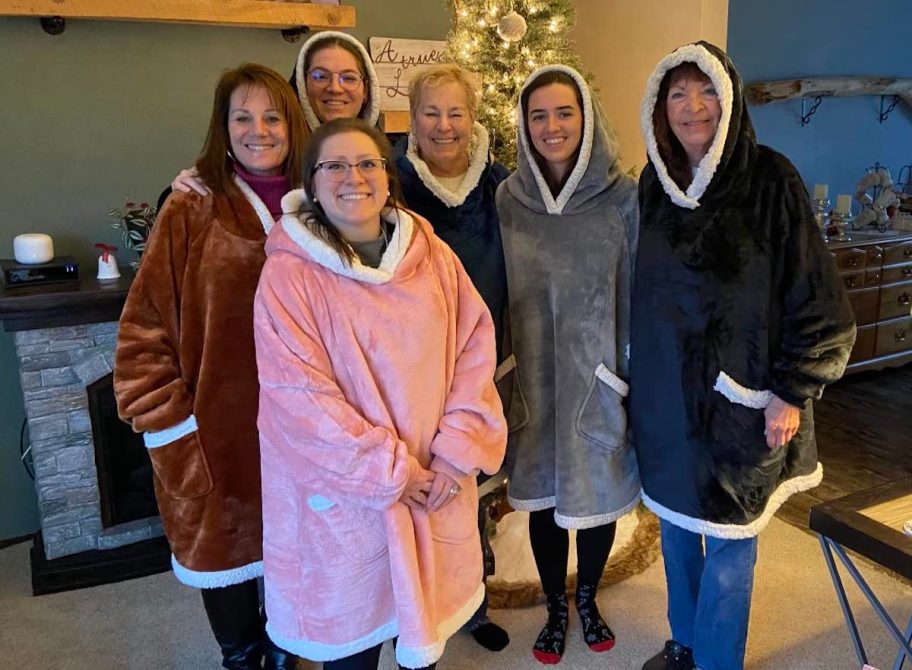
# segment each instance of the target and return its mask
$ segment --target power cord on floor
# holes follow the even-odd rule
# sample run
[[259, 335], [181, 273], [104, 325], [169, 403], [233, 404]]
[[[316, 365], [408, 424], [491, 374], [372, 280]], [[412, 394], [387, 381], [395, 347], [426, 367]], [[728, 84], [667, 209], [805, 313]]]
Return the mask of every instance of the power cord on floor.
[[28, 426], [27, 419], [23, 419], [20, 431], [19, 447], [20, 453], [20, 460], [29, 477], [33, 480], [35, 479], [35, 475], [33, 463], [31, 455], [31, 443], [26, 448], [26, 434]]

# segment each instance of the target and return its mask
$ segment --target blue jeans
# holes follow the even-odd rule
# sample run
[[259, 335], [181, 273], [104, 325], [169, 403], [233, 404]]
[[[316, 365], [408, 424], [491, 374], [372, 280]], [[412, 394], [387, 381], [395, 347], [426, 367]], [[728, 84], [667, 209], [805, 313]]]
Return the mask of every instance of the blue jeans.
[[757, 538], [729, 540], [706, 536], [704, 552], [703, 536], [661, 520], [662, 550], [665, 566], [668, 595], [668, 618], [674, 640], [693, 649], [695, 665], [701, 670], [743, 670], [755, 565], [757, 554]]

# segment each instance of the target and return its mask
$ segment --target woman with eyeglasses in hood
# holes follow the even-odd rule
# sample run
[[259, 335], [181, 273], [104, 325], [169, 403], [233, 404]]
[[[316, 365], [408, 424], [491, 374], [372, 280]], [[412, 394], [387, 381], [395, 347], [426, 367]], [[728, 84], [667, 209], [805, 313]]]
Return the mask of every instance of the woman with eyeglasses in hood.
[[636, 184], [620, 170], [617, 143], [589, 86], [577, 71], [559, 64], [537, 69], [525, 82], [518, 105], [518, 169], [498, 188], [497, 203], [506, 262], [512, 354], [500, 383], [512, 385], [512, 400], [507, 413], [511, 431], [508, 459], [510, 505], [530, 513], [528, 533], [547, 603], [548, 620], [533, 646], [533, 656], [542, 663], [558, 663], [564, 653], [569, 611], [567, 595], [568, 529], [576, 529], [578, 564], [575, 599], [585, 643], [596, 652], [612, 649], [616, 639], [596, 606], [596, 591], [614, 540], [617, 519], [636, 507], [640, 488], [635, 459], [627, 441], [625, 398], [628, 390], [626, 349], [629, 335], [630, 280], [637, 233]]
[[[322, 31], [311, 36], [301, 47], [289, 82], [296, 93], [307, 123], [311, 131], [330, 120], [338, 118], [360, 118], [373, 127], [379, 119], [379, 81], [367, 49], [354, 37], [338, 31]], [[172, 190], [184, 192], [195, 191], [205, 196], [209, 190], [194, 167], [180, 172], [171, 185]], [[160, 204], [168, 194], [167, 189], [160, 199]]]
[[758, 145], [744, 101], [740, 77], [728, 57], [715, 46], [702, 42], [681, 47], [660, 61], [648, 81], [641, 116], [649, 159], [639, 183], [641, 225], [635, 272], [631, 330], [630, 415], [646, 505], [660, 517], [672, 638], [643, 670], [736, 670], [743, 667], [758, 536], [777, 510], [792, 494], [817, 486], [822, 477], [814, 436], [812, 401], [820, 398], [824, 386], [841, 377], [856, 333], [852, 313], [813, 217], [804, 184], [790, 161], [770, 148]]

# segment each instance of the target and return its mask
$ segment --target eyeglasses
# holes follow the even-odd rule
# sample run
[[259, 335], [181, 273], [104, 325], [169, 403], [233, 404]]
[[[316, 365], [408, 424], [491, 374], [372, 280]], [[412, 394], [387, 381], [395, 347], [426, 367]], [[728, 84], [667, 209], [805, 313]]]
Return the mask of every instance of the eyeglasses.
[[360, 74], [351, 71], [335, 72], [331, 72], [322, 68], [313, 68], [307, 72], [307, 75], [315, 87], [321, 89], [329, 86], [333, 76], [337, 76], [341, 88], [347, 91], [352, 92], [358, 89], [362, 84], [363, 78]]
[[345, 161], [335, 160], [328, 160], [320, 162], [314, 167], [314, 173], [319, 170], [327, 179], [333, 182], [340, 183], [346, 180], [351, 173], [352, 168], [357, 167], [362, 176], [366, 179], [373, 179], [378, 177], [385, 172], [386, 160], [382, 158], [368, 158], [352, 164]]

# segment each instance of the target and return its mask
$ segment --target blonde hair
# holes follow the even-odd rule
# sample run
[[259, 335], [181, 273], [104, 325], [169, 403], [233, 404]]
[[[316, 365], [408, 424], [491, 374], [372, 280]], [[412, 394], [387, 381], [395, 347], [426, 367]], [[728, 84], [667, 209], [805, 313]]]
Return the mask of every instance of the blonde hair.
[[415, 118], [421, 98], [422, 93], [425, 87], [434, 87], [449, 83], [455, 83], [461, 86], [465, 93], [468, 109], [473, 121], [477, 116], [479, 98], [474, 77], [470, 72], [455, 64], [447, 63], [434, 66], [418, 73], [410, 82], [408, 93], [411, 118]]

